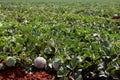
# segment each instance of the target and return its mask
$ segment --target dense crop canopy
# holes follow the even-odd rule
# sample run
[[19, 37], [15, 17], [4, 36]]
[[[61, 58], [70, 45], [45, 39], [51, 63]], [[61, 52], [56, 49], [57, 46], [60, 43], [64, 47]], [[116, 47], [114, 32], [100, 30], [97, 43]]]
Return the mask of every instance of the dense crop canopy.
[[[66, 75], [68, 78], [81, 79], [88, 80], [88, 79], [92, 80], [96, 79], [105, 80], [120, 80], [120, 19], [118, 18], [120, 15], [120, 0], [114, 0], [114, 2], [110, 0], [86, 0], [85, 2], [81, 0], [43, 0], [45, 1], [39, 0], [26, 0], [28, 1], [20, 0], [5, 0], [0, 2], [0, 59], [6, 59], [7, 56], [16, 56], [16, 58], [20, 58], [22, 62], [26, 62], [26, 64], [32, 64], [32, 61], [35, 60], [35, 65], [37, 64], [35, 58], [41, 56], [46, 59], [45, 63], [46, 65], [46, 61], [51, 63], [57, 58], [61, 60], [61, 67], [57, 73], [58, 76], [62, 76], [62, 80], [66, 80]], [[116, 17], [118, 19], [112, 19]], [[30, 58], [31, 62], [28, 61]], [[14, 65], [14, 60], [13, 63]]]

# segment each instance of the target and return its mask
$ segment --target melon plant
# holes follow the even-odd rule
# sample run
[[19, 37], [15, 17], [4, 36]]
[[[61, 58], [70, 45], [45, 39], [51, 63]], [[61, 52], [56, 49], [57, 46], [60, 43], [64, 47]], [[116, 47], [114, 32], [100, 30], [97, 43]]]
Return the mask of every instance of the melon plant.
[[0, 70], [3, 70], [4, 68], [4, 64], [2, 63], [0, 63]]
[[13, 57], [9, 56], [9, 58], [8, 56], [5, 62], [6, 66], [10, 67], [15, 66], [16, 62], [16, 59]]
[[52, 64], [53, 70], [58, 71], [60, 69], [61, 65], [61, 60], [59, 59], [55, 59]]
[[40, 68], [41, 69], [45, 68], [45, 67], [47, 63], [46, 59], [42, 57], [37, 57], [34, 61], [34, 65], [36, 68]]

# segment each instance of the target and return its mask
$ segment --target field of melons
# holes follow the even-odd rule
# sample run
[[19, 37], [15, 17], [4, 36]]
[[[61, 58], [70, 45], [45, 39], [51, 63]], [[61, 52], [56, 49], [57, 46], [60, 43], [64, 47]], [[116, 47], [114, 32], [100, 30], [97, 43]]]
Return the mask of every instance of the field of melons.
[[5, 61], [8, 56], [13, 56], [17, 58], [19, 62], [23, 62], [27, 66], [33, 64], [35, 58], [39, 56], [44, 57], [47, 61], [47, 63], [52, 63], [56, 59], [61, 59], [61, 64], [60, 62], [61, 68], [57, 72], [58, 77], [62, 77], [61, 80], [66, 80], [66, 76], [74, 80], [111, 80], [120, 80], [120, 0], [0, 0], [0, 60]]

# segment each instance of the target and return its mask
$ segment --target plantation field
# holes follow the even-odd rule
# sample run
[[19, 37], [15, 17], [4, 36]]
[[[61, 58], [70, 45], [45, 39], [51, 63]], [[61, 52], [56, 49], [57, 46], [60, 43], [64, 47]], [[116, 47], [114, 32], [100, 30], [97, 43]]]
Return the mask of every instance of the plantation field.
[[[56, 74], [62, 76], [61, 80], [67, 80], [66, 76], [73, 79], [78, 80], [92, 80], [120, 80], [120, 0], [0, 0], [0, 59], [4, 60], [9, 56], [15, 56], [16, 58], [20, 58], [21, 62], [23, 62], [27, 65], [31, 65], [36, 57], [41, 56], [46, 59], [48, 63], [52, 63], [53, 60], [57, 58], [61, 60], [61, 68]], [[114, 15], [118, 15], [118, 19], [113, 19]]]

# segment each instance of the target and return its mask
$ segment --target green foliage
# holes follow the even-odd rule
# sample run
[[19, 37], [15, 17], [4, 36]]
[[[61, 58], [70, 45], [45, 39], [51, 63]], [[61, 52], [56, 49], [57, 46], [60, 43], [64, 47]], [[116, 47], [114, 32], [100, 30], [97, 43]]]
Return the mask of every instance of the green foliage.
[[[66, 76], [70, 76], [76, 79], [78, 75], [82, 74], [83, 80], [87, 80], [89, 76], [90, 80], [97, 78], [96, 79], [96, 80], [100, 78], [101, 80], [100, 74], [101, 76], [101, 71], [103, 71], [102, 75], [107, 76], [106, 80], [114, 80], [111, 78], [116, 78], [120, 79], [119, 75], [120, 67], [120, 20], [113, 20], [112, 18], [114, 14], [116, 14], [120, 15], [120, 1], [118, 0], [114, 0], [114, 2], [111, 0], [85, 0], [87, 1], [79, 0], [5, 0], [1, 0], [0, 3], [0, 59], [4, 59], [8, 56], [15, 56], [20, 57], [23, 61], [24, 62], [28, 62], [24, 60], [30, 59], [29, 58], [33, 60], [38, 56], [42, 56], [44, 57], [50, 62], [56, 58], [60, 58], [62, 62], [62, 69], [56, 73], [59, 75], [62, 75], [63, 79], [61, 80], [66, 80]], [[30, 64], [32, 63], [27, 63]]]

